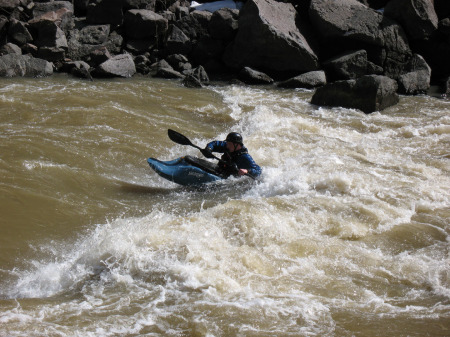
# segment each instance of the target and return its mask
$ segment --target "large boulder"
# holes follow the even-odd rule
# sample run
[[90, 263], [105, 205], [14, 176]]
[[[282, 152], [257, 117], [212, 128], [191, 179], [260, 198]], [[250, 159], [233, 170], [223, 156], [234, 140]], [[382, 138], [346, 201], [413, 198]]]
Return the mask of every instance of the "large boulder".
[[52, 63], [42, 59], [37, 58], [27, 55], [8, 54], [6, 55], [0, 56], [0, 77], [42, 77], [49, 76], [53, 74], [53, 67]]
[[410, 62], [410, 71], [407, 72], [401, 75], [398, 80], [398, 89], [399, 93], [409, 95], [425, 94], [430, 87], [431, 69], [422, 56], [415, 54]]
[[253, 69], [248, 67], [245, 67], [239, 72], [238, 77], [243, 83], [252, 85], [265, 84], [272, 84], [274, 81], [271, 77], [264, 73]]
[[299, 75], [295, 77], [282, 82], [278, 83], [278, 87], [287, 88], [303, 88], [310, 89], [322, 86], [326, 84], [327, 82], [326, 76], [324, 71], [318, 70], [320, 71], [315, 71], [309, 72]]
[[136, 73], [136, 69], [135, 64], [131, 55], [127, 54], [123, 54], [113, 57], [106, 61], [101, 64], [94, 70], [93, 75], [100, 77], [122, 77], [127, 78], [131, 77]]
[[330, 82], [338, 80], [342, 80], [355, 79], [360, 77], [366, 75], [367, 71], [367, 52], [364, 50], [358, 50], [360, 51], [349, 52], [342, 55], [337, 56], [331, 59], [324, 62], [323, 66], [327, 74], [327, 78], [328, 78]]
[[428, 39], [437, 28], [438, 24], [438, 18], [435, 11], [432, 0], [390, 0], [387, 4], [384, 10], [384, 15], [392, 18], [400, 23], [411, 40]]
[[292, 4], [278, 2], [274, 0], [248, 0], [240, 12], [238, 32], [235, 39], [225, 52], [224, 59], [225, 64], [231, 68], [240, 69], [245, 66], [263, 70], [269, 73], [300, 73], [319, 69], [318, 58], [308, 42], [302, 34], [299, 28], [306, 23], [300, 21], [297, 12]]
[[310, 103], [321, 106], [340, 107], [358, 109], [366, 113], [370, 113], [376, 111], [380, 111], [390, 106], [397, 104], [399, 100], [396, 81], [385, 76], [373, 75], [367, 75], [355, 80], [339, 81], [331, 83], [317, 89], [312, 98]]
[[15, 19], [11, 19], [10, 22], [8, 30], [8, 37], [11, 42], [15, 43], [20, 46], [24, 45], [29, 42], [33, 41], [33, 38], [26, 26], [26, 24], [22, 22]]
[[156, 40], [163, 37], [166, 33], [168, 29], [168, 20], [152, 11], [143, 9], [144, 10], [130, 10], [126, 12], [124, 21], [125, 33], [128, 38], [133, 39], [149, 39]]
[[214, 12], [209, 23], [209, 31], [212, 38], [221, 40], [230, 41], [234, 38], [237, 32], [238, 28], [239, 10], [227, 8], [223, 8]]
[[397, 78], [401, 73], [404, 66], [411, 56], [411, 52], [406, 35], [402, 27], [395, 21], [355, 0], [311, 0], [309, 11], [309, 16], [313, 25], [322, 38], [321, 42], [323, 54], [327, 57], [335, 56], [345, 50], [363, 49], [367, 51], [369, 60], [383, 68], [386, 75], [390, 77]]
[[123, 0], [90, 0], [86, 10], [87, 14], [86, 18], [88, 23], [93, 24], [103, 24], [122, 25], [124, 17], [123, 12]]
[[181, 29], [174, 25], [170, 25], [168, 31], [165, 43], [165, 50], [167, 54], [181, 54], [188, 55], [192, 48], [191, 42], [189, 38], [185, 35]]
[[33, 12], [33, 17], [37, 18], [49, 12], [55, 12], [63, 8], [73, 13], [74, 12], [74, 8], [71, 1], [53, 1], [51, 2], [36, 2], [34, 3]]

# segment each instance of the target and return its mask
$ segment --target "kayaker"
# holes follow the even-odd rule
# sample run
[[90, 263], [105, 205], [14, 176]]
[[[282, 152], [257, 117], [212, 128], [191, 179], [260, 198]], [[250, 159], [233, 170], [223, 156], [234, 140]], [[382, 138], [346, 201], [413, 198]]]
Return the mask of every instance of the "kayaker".
[[249, 153], [247, 149], [243, 144], [243, 137], [238, 132], [230, 132], [227, 136], [225, 141], [213, 141], [207, 144], [206, 148], [201, 150], [203, 155], [208, 158], [214, 158], [211, 152], [223, 153], [221, 160], [218, 165], [218, 170], [220, 174], [226, 177], [233, 175], [239, 176], [248, 175], [252, 176], [254, 178], [258, 177], [262, 171], [260, 167], [255, 162]]

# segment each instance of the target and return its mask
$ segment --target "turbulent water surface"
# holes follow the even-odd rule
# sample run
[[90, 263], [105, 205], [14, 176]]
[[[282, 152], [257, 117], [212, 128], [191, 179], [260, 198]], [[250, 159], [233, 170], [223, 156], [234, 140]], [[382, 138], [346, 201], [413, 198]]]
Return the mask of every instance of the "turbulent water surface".
[[[450, 210], [450, 102], [432, 97], [402, 97], [399, 104], [382, 112], [367, 115], [355, 110], [319, 108], [309, 104], [313, 92], [275, 89], [271, 87], [213, 86], [206, 89], [187, 89], [174, 82], [144, 78], [87, 82], [59, 75], [43, 79], [0, 79], [0, 336], [450, 336], [450, 301], [449, 226]], [[223, 139], [229, 131], [241, 132], [254, 159], [264, 168], [258, 182], [230, 179], [205, 189], [185, 189], [159, 177], [147, 165], [146, 158], [172, 159], [186, 154], [202, 156], [195, 148], [174, 144], [167, 136], [168, 127], [181, 132], [200, 147], [213, 139]]]

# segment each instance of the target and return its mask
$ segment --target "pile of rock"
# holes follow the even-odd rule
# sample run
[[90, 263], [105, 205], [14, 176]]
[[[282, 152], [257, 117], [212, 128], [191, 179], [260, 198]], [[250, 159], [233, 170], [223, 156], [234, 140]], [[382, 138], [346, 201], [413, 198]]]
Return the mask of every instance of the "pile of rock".
[[269, 84], [289, 88], [318, 88], [311, 102], [320, 105], [335, 105], [360, 109], [368, 113], [398, 102], [398, 93], [409, 95], [426, 93], [432, 81], [440, 84], [449, 82], [450, 68], [450, 0], [247, 0], [232, 8], [222, 8], [213, 12], [195, 9], [189, 0], [84, 0], [62, 1], [26, 0], [0, 0], [0, 76], [49, 76], [53, 71], [64, 72], [90, 79], [97, 77], [130, 77], [137, 73], [149, 76], [181, 79], [186, 86], [200, 87], [209, 82], [209, 77], [235, 78], [247, 84]]

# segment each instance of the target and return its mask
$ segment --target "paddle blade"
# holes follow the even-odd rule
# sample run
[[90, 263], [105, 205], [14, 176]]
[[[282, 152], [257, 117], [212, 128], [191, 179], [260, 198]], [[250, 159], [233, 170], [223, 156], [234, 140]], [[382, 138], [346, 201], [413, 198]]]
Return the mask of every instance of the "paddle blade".
[[169, 129], [168, 130], [168, 135], [171, 140], [176, 143], [182, 145], [193, 145], [189, 139], [185, 136], [173, 130]]

